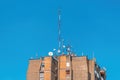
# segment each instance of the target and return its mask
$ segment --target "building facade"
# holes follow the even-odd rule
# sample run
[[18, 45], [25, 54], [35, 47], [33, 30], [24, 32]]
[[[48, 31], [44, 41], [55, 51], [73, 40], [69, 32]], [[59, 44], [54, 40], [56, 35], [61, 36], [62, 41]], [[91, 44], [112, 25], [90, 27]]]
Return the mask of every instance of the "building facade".
[[90, 60], [86, 57], [88, 56], [76, 56], [72, 55], [68, 54], [70, 55], [61, 55], [56, 57], [52, 57], [52, 56], [45, 57], [42, 59], [35, 59], [35, 60], [33, 59], [29, 60], [29, 64], [27, 72], [27, 80], [106, 80], [106, 74], [105, 70], [100, 68], [99, 65], [96, 64], [95, 60]]

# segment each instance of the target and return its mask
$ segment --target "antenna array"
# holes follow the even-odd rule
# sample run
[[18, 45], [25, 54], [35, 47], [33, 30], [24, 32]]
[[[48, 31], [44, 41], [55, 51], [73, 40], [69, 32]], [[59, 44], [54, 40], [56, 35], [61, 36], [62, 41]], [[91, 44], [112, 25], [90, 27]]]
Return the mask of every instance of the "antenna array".
[[[47, 53], [49, 54], [49, 56], [55, 55], [59, 55], [64, 54], [64, 52], [67, 52], [70, 56], [71, 52], [71, 45], [70, 44], [66, 45], [68, 46], [64, 45], [64, 39], [61, 38], [61, 10], [59, 8], [58, 13], [58, 49], [53, 49], [53, 54], [51, 55], [50, 53], [52, 52]], [[65, 50], [66, 48], [66, 51]]]

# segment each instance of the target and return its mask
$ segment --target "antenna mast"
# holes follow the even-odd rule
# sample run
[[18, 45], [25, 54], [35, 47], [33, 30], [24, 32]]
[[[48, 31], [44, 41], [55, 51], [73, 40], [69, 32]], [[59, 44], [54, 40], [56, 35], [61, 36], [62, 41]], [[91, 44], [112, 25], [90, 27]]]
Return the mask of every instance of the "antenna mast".
[[60, 14], [61, 12], [59, 8], [58, 13], [58, 53], [60, 53], [61, 43], [61, 30], [60, 32], [61, 27], [60, 29], [61, 23], [61, 15]]

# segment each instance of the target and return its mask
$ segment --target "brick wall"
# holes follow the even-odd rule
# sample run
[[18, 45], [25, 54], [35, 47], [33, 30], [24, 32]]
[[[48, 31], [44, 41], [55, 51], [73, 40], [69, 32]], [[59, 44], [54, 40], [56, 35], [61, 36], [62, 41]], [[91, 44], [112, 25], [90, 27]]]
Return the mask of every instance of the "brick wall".
[[72, 57], [72, 62], [73, 76], [73, 80], [88, 80], [88, 62], [86, 61], [88, 61], [87, 58], [88, 57]]
[[39, 75], [40, 77], [39, 73], [41, 62], [41, 60], [30, 60], [29, 63], [29, 65], [27, 73], [27, 80], [40, 80], [40, 78]]

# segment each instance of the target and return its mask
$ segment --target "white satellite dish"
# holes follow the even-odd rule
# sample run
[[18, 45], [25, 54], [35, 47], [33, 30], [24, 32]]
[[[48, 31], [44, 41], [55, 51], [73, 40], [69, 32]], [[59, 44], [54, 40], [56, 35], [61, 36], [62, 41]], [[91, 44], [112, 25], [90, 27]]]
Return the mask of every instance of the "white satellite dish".
[[49, 56], [53, 56], [53, 52], [49, 52], [48, 54]]
[[56, 51], [55, 47], [53, 50], [54, 51]]
[[63, 49], [64, 48], [67, 46], [63, 45]]
[[57, 52], [60, 53], [61, 52], [59, 48]]

